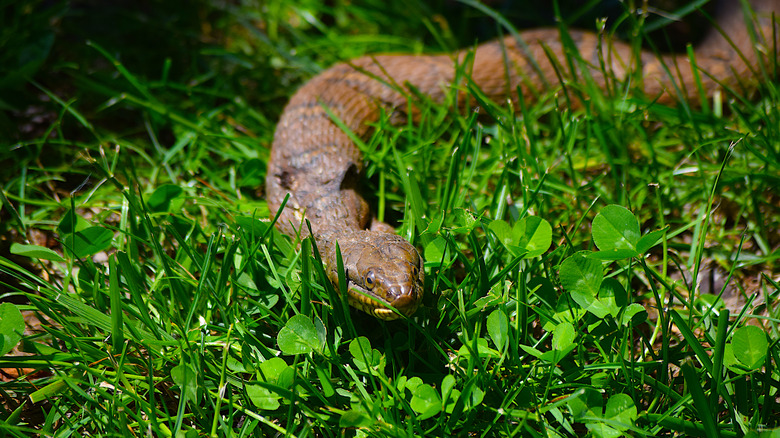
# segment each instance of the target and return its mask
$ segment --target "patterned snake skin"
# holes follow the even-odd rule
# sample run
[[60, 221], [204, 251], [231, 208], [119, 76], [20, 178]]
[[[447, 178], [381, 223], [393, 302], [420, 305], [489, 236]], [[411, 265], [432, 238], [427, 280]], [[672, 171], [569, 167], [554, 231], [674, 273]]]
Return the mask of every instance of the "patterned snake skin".
[[[416, 116], [407, 112], [409, 86], [427, 95], [435, 102], [442, 101], [455, 81], [456, 65], [473, 55], [473, 65], [470, 77], [483, 93], [495, 101], [516, 100], [518, 86], [526, 102], [534, 100], [537, 92], [558, 87], [573, 78], [558, 29], [537, 29], [519, 33], [519, 40], [512, 36], [480, 45], [471, 53], [464, 51], [438, 55], [384, 55], [368, 56], [332, 66], [303, 85], [290, 99], [276, 128], [266, 180], [267, 199], [270, 210], [276, 213], [289, 193], [289, 199], [276, 224], [282, 232], [295, 237], [304, 219], [308, 219], [331, 280], [337, 285], [336, 241], [340, 247], [347, 276], [350, 305], [387, 320], [414, 313], [423, 297], [423, 260], [415, 248], [384, 224], [372, 223], [369, 207], [357, 189], [364, 163], [360, 152], [348, 134], [333, 122], [334, 115], [357, 137], [364, 139], [371, 134], [370, 124], [377, 121], [383, 111], [397, 124]], [[755, 14], [745, 17], [739, 0], [723, 0], [716, 27], [696, 49], [695, 59], [702, 88], [709, 94], [729, 86], [741, 91], [745, 81], [756, 76], [759, 64], [776, 55], [772, 16], [780, 11], [780, 0], [753, 0], [749, 2]], [[630, 72], [641, 70], [639, 92], [662, 104], [672, 104], [681, 99], [694, 101], [700, 97], [691, 61], [686, 54], [659, 57], [651, 52], [642, 52], [638, 60], [629, 45], [618, 41], [606, 41], [593, 33], [572, 31], [570, 35], [577, 47], [581, 61], [575, 68], [586, 71], [601, 88], [622, 84]], [[304, 225], [302, 235], [309, 235]]]

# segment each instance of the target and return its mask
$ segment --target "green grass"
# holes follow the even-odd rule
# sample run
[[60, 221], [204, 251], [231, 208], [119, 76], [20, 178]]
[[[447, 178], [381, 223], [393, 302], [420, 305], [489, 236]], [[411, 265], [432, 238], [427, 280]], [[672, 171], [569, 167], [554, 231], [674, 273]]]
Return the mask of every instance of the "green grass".
[[[583, 109], [567, 110], [566, 94], [551, 89], [517, 112], [483, 100], [478, 116], [450, 102], [439, 105], [423, 101], [420, 122], [393, 128], [383, 120], [365, 146], [367, 191], [376, 211], [422, 250], [427, 261], [424, 305], [411, 320], [385, 323], [350, 309], [328, 281], [309, 243], [300, 247], [268, 226], [269, 213], [261, 189], [274, 125], [285, 102], [299, 84], [329, 64], [366, 53], [439, 51], [472, 45], [482, 23], [495, 30], [495, 17], [480, 22], [474, 8], [451, 9], [445, 2], [302, 2], [266, 1], [262, 5], [158, 2], [137, 10], [38, 1], [27, 7], [4, 6], [0, 92], [1, 174], [0, 235], [1, 351], [0, 432], [8, 436], [46, 435], [383, 436], [579, 436], [660, 435], [741, 436], [779, 427], [778, 248], [780, 244], [780, 101], [771, 65], [757, 93], [749, 98], [729, 96], [706, 110], [653, 105], [643, 97], [619, 92], [608, 96], [585, 83], [568, 91], [594, 97]], [[21, 334], [21, 311], [43, 321], [36, 331]], [[629, 236], [627, 253], [608, 253], [620, 236]], [[541, 244], [541, 255], [524, 252]]]

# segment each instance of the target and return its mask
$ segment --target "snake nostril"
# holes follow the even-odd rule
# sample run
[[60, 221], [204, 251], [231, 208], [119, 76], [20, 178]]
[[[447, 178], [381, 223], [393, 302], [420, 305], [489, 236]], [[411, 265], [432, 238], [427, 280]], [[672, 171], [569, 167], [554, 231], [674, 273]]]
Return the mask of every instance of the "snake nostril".
[[387, 294], [395, 299], [400, 299], [404, 297], [409, 297], [416, 298], [412, 296], [414, 288], [410, 288], [405, 285], [395, 285], [388, 290], [389, 294]]
[[418, 281], [413, 284], [407, 285], [402, 285], [396, 286], [390, 289], [390, 296], [395, 299], [408, 298], [412, 300], [417, 300], [421, 298], [422, 294], [422, 284]]

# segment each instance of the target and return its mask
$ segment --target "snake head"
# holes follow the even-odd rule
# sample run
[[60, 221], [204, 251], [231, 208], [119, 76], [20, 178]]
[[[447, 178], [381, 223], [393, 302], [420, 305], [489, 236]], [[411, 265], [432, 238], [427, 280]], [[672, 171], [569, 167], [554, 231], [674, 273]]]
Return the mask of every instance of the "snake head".
[[[412, 315], [420, 305], [424, 289], [423, 259], [413, 245], [397, 235], [365, 230], [352, 233], [346, 236], [340, 236], [338, 240], [348, 283], [348, 302], [354, 307], [384, 320], [393, 320], [399, 317]], [[333, 271], [331, 279], [338, 274]]]

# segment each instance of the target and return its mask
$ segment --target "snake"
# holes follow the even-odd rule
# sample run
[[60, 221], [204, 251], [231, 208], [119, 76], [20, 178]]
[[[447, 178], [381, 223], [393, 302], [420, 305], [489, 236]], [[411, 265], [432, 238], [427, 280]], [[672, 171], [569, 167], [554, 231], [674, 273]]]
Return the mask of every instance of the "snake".
[[[424, 261], [417, 249], [388, 225], [373, 218], [368, 203], [359, 191], [365, 163], [355, 140], [368, 140], [383, 114], [395, 125], [414, 121], [416, 109], [410, 96], [422, 94], [435, 103], [444, 101], [447, 96], [458, 92], [458, 102], [466, 101], [465, 81], [477, 86], [484, 96], [496, 102], [512, 101], [515, 109], [520, 98], [532, 103], [543, 90], [563, 90], [568, 84], [587, 76], [605, 91], [632, 80], [631, 86], [654, 104], [671, 105], [681, 101], [697, 102], [703, 90], [709, 97], [719, 90], [743, 90], [777, 52], [774, 16], [780, 12], [780, 0], [749, 0], [749, 7], [736, 0], [721, 0], [715, 25], [697, 46], [692, 57], [685, 54], [661, 54], [635, 50], [628, 44], [598, 33], [570, 30], [564, 35], [557, 27], [524, 30], [468, 49], [439, 54], [376, 54], [335, 64], [309, 79], [294, 93], [283, 110], [275, 130], [266, 175], [266, 199], [279, 231], [292, 237], [313, 237], [330, 281], [337, 287], [342, 267], [349, 305], [386, 321], [413, 315], [420, 305], [424, 294]], [[457, 72], [467, 68], [466, 79]]]

